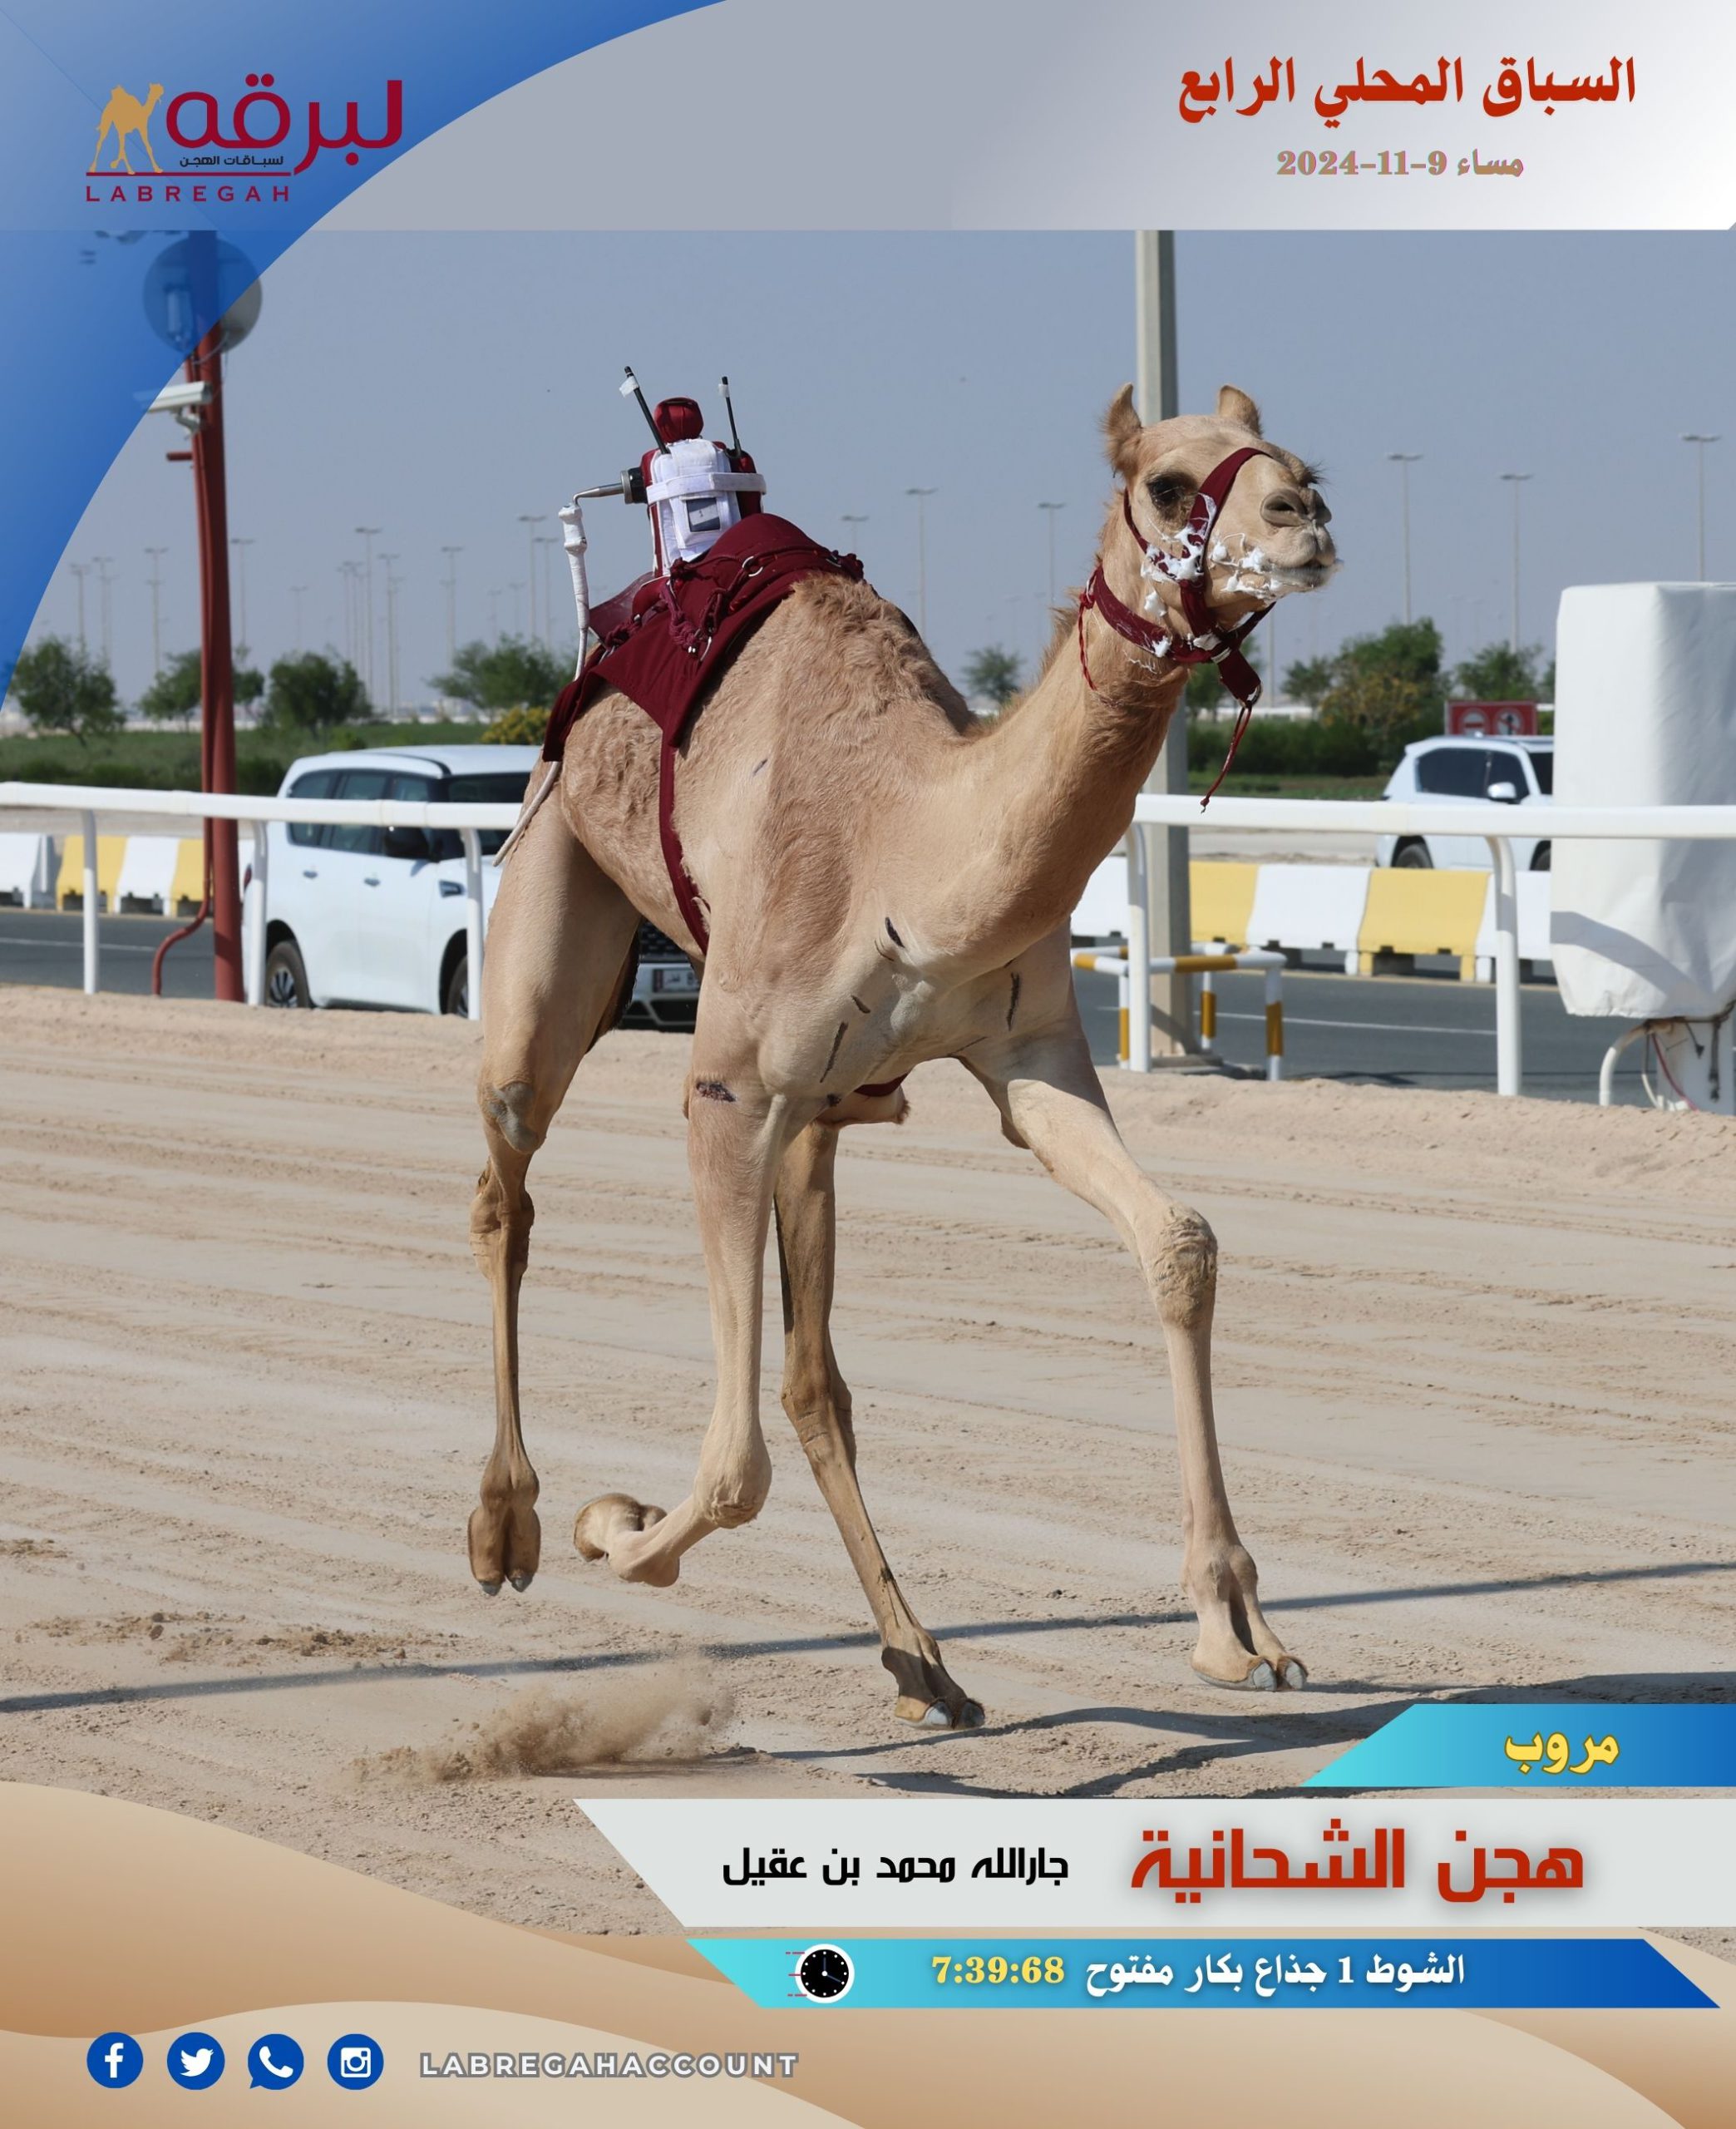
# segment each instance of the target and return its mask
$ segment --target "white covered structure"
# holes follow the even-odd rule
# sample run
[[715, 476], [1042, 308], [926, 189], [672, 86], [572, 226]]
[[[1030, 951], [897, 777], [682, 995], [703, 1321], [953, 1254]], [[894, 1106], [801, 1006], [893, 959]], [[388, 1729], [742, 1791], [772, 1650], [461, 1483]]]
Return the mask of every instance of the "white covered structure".
[[[1736, 585], [1635, 583], [1567, 588], [1558, 615], [1555, 802], [1559, 807], [1736, 803]], [[1602, 841], [1562, 837], [1552, 848], [1551, 931], [1556, 973], [1567, 1010], [1578, 1015], [1712, 1021], [1736, 1000], [1736, 842]]]

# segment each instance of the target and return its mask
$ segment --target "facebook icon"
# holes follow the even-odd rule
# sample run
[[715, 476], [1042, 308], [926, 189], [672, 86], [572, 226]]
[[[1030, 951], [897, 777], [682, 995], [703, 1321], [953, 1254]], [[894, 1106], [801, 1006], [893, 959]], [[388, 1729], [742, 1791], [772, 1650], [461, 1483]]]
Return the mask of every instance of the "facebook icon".
[[90, 2045], [86, 2058], [90, 2076], [99, 2085], [118, 2088], [130, 2086], [141, 2074], [144, 2060], [142, 2047], [132, 2036], [119, 2031], [99, 2035]]

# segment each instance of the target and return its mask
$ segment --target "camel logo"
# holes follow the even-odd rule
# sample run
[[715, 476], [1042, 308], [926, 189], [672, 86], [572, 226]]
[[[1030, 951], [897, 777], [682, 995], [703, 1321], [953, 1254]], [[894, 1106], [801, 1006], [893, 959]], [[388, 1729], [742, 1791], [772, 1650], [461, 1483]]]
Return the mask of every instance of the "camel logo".
[[[152, 82], [143, 100], [121, 84], [113, 87], [101, 111], [96, 146], [85, 175], [85, 200], [90, 205], [284, 204], [290, 200], [290, 180], [309, 171], [324, 156], [341, 155], [344, 165], [358, 169], [367, 154], [394, 150], [403, 138], [403, 82], [393, 77], [376, 96], [333, 100], [307, 96], [268, 70], [245, 74], [244, 85], [223, 96], [202, 88], [175, 90]], [[160, 142], [153, 144], [150, 128], [161, 102]]]
[[143, 101], [119, 84], [112, 89], [101, 116], [98, 136], [88, 175], [99, 175], [103, 150], [112, 133], [115, 151], [107, 168], [111, 170], [123, 168], [127, 175], [135, 175], [127, 151], [128, 140], [135, 136], [153, 172], [162, 174], [150, 140], [149, 128], [150, 116], [165, 92], [162, 83], [151, 83]]

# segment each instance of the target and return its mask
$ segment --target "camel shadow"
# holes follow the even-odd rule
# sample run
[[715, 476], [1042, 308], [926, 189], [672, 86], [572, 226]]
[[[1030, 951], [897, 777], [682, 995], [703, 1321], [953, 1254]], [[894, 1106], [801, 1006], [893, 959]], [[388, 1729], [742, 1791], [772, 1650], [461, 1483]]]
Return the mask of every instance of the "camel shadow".
[[[1172, 1746], [1133, 1766], [1116, 1769], [1043, 1793], [1063, 1800], [1115, 1796], [1142, 1783], [1168, 1780], [1255, 1755], [1348, 1747], [1366, 1737], [1421, 1699], [1447, 1703], [1736, 1703], [1736, 1670], [1724, 1672], [1615, 1673], [1448, 1689], [1422, 1682], [1393, 1697], [1391, 1687], [1364, 1682], [1332, 1681], [1334, 1696], [1364, 1692], [1372, 1697], [1354, 1708], [1309, 1709], [1307, 1693], [1252, 1697], [1247, 1712], [1227, 1712], [1223, 1717], [1122, 1706], [1085, 1706], [987, 1729], [982, 1735], [1013, 1738], [1098, 1723], [1196, 1736], [1201, 1742]], [[1029, 1795], [1029, 1790], [973, 1782], [953, 1771], [919, 1767], [874, 1773], [875, 1785], [913, 1795], [1004, 1798]], [[781, 1758], [835, 1761], [882, 1755], [893, 1747], [883, 1745], [844, 1751], [779, 1754]], [[1313, 1795], [1297, 1782], [1258, 1786], [1243, 1792], [1251, 1799]], [[946, 1741], [946, 1732], [913, 1736], [908, 1749], [931, 1751]], [[1334, 1795], [1381, 1793], [1368, 1790], [1344, 1790]]]

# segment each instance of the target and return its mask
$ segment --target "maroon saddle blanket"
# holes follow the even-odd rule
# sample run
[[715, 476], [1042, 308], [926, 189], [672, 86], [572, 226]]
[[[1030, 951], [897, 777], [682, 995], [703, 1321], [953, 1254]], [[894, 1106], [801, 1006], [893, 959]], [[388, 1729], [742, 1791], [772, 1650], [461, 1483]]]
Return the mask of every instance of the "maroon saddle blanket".
[[676, 561], [666, 577], [644, 577], [592, 611], [599, 641], [552, 707], [543, 748], [545, 759], [559, 761], [573, 725], [605, 686], [618, 689], [649, 716], [661, 732], [658, 821], [662, 851], [677, 902], [703, 954], [709, 941], [705, 906], [688, 873], [673, 822], [675, 754], [701, 697], [718, 679], [752, 630], [799, 582], [811, 575], [831, 573], [860, 580], [863, 568], [857, 558], [823, 547], [787, 521], [762, 512], [744, 516], [695, 562]]

